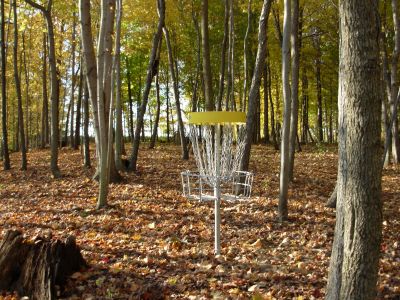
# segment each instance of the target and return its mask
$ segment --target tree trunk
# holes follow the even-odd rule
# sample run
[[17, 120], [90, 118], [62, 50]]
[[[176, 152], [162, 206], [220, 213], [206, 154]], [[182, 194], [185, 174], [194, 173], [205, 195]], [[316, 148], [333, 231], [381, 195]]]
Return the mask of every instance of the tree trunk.
[[81, 136], [80, 132], [81, 126], [81, 111], [82, 105], [83, 85], [83, 67], [82, 60], [81, 58], [79, 81], [78, 91], [77, 108], [76, 119], [75, 126], [75, 130], [74, 139], [75, 137], [74, 145], [74, 149], [77, 150], [81, 142], [80, 143]]
[[8, 141], [7, 120], [7, 110], [6, 77], [6, 68], [5, 45], [5, 23], [4, 4], [4, 0], [1, 0], [0, 4], [1, 4], [1, 36], [0, 35], [1, 41], [1, 82], [2, 82], [1, 86], [2, 102], [2, 141], [3, 163], [3, 169], [8, 171], [11, 167], [9, 155]]
[[126, 55], [126, 59], [127, 77], [128, 91], [129, 111], [129, 130], [131, 138], [132, 143], [134, 139], [134, 135], [133, 116], [133, 99], [131, 83], [131, 77], [130, 68], [129, 59]]
[[51, 92], [51, 169], [53, 177], [56, 178], [62, 177], [58, 167], [58, 151], [59, 131], [58, 127], [59, 123], [58, 117], [59, 93], [59, 85], [58, 72], [56, 64], [55, 47], [54, 33], [53, 29], [54, 29], [51, 12], [52, 7], [52, 3], [50, 0], [48, 3], [48, 7], [46, 8], [43, 6], [39, 5], [31, 0], [24, 0], [29, 4], [35, 8], [41, 10], [45, 18], [47, 26], [48, 35], [49, 43], [49, 58], [50, 70]]
[[71, 114], [70, 121], [71, 119], [70, 128], [70, 144], [71, 148], [75, 149], [74, 129], [74, 121], [75, 91], [76, 82], [75, 65], [75, 61], [76, 39], [76, 16], [74, 11], [73, 16], [72, 32], [72, 36], [71, 63], [71, 70], [72, 68], [71, 77], [71, 98], [70, 102], [71, 108]]
[[306, 72], [305, 68], [303, 68], [302, 77], [302, 142], [304, 143], [308, 143], [309, 122], [308, 121], [308, 110], [309, 106], [308, 99], [308, 81]]
[[17, 9], [16, 0], [13, 0], [12, 4], [13, 8], [14, 22], [14, 43], [13, 52], [14, 76], [16, 91], [18, 106], [18, 129], [20, 138], [21, 146], [21, 153], [22, 157], [21, 162], [21, 170], [27, 170], [27, 161], [26, 148], [24, 127], [23, 114], [22, 102], [21, 87], [19, 75], [18, 70], [18, 28], [17, 19], [18, 21], [17, 13]]
[[[380, 110], [381, 106], [381, 84], [379, 60], [379, 35], [378, 2], [371, 0], [362, 2], [354, 0], [340, 1], [339, 12], [340, 20], [339, 115], [339, 161], [337, 198], [337, 221], [327, 289], [327, 299], [375, 299], [381, 236], [382, 217], [381, 188]], [[343, 259], [335, 254], [343, 252]], [[340, 229], [342, 221], [344, 227]]]
[[153, 149], [155, 146], [156, 141], [157, 137], [158, 127], [160, 116], [161, 103], [160, 94], [159, 75], [159, 73], [157, 73], [156, 78], [156, 84], [155, 82], [156, 88], [157, 108], [153, 129], [149, 146], [149, 149]]
[[47, 82], [47, 44], [46, 39], [47, 41], [47, 37], [46, 33], [43, 33], [43, 43], [42, 76], [42, 92], [43, 102], [42, 106], [41, 127], [41, 148], [45, 148], [46, 145], [49, 141], [49, 130], [48, 109], [48, 105]]
[[249, 75], [248, 66], [248, 44], [249, 36], [251, 28], [251, 24], [252, 10], [251, 6], [252, 4], [252, 0], [248, 0], [248, 10], [247, 27], [244, 39], [244, 53], [243, 51], [244, 57], [244, 73], [243, 90], [243, 94], [241, 106], [245, 111], [245, 109], [247, 101], [248, 79]]
[[166, 69], [166, 101], [167, 105], [166, 110], [166, 121], [167, 141], [169, 144], [170, 140], [170, 120], [169, 122], [170, 116], [170, 109], [169, 90], [169, 75], [168, 66]]
[[[224, 93], [225, 77], [225, 69], [227, 46], [228, 41], [229, 19], [229, 0], [225, 0], [224, 3], [225, 12], [224, 17], [224, 28], [223, 39], [221, 49], [221, 60], [220, 71], [219, 86], [217, 102], [217, 110], [220, 111], [222, 110], [222, 101]], [[195, 83], [196, 85], [197, 83], [197, 79]]]
[[288, 210], [287, 206], [288, 198], [289, 170], [289, 148], [290, 126], [291, 104], [289, 76], [290, 70], [290, 46], [291, 24], [291, 0], [284, 0], [284, 19], [283, 30], [282, 53], [282, 78], [283, 92], [284, 110], [282, 131], [281, 152], [280, 186], [280, 190], [278, 210], [278, 217], [281, 222], [287, 220], [288, 216]]
[[292, 67], [291, 74], [292, 78], [291, 87], [291, 116], [290, 121], [289, 154], [289, 164], [288, 168], [289, 176], [289, 181], [294, 181], [294, 164], [296, 145], [296, 140], [298, 129], [298, 96], [299, 74], [300, 54], [299, 31], [299, 0], [293, 0], [292, 24], [291, 33], [291, 47]]
[[184, 126], [182, 116], [180, 105], [178, 81], [177, 80], [177, 75], [175, 71], [174, 64], [174, 59], [172, 55], [172, 49], [169, 36], [169, 32], [165, 26], [163, 29], [166, 41], [167, 47], [170, 70], [173, 86], [174, 95], [177, 114], [180, 139], [182, 151], [182, 159], [186, 160], [189, 159], [189, 153], [185, 136]]
[[320, 34], [318, 30], [316, 29], [314, 33], [315, 34], [314, 41], [314, 47], [316, 48], [317, 54], [315, 61], [316, 78], [317, 98], [317, 122], [318, 140], [319, 142], [323, 142], [323, 115], [322, 98], [322, 94], [321, 71], [321, 66], [322, 62], [321, 55], [322, 57], [321, 51], [321, 47], [320, 43], [321, 43], [319, 34]]
[[269, 86], [268, 77], [268, 70], [267, 65], [264, 66], [263, 81], [264, 101], [264, 125], [263, 129], [264, 133], [264, 141], [267, 145], [270, 141], [269, 128], [269, 118], [268, 113], [269, 107], [268, 103], [269, 99], [268, 94], [268, 84]]
[[147, 74], [145, 90], [144, 91], [139, 114], [137, 118], [137, 125], [135, 131], [135, 135], [132, 152], [130, 159], [129, 169], [135, 171], [137, 167], [137, 162], [140, 140], [140, 132], [143, 126], [144, 121], [144, 117], [146, 110], [152, 80], [158, 71], [159, 61], [156, 59], [158, 46], [162, 35], [162, 30], [164, 26], [165, 14], [165, 4], [164, 0], [157, 0], [157, 4], [159, 17], [158, 27], [153, 39], [153, 42]]
[[249, 94], [249, 100], [248, 111], [246, 119], [246, 129], [247, 131], [246, 140], [243, 157], [241, 163], [241, 170], [248, 170], [250, 157], [252, 137], [253, 137], [255, 116], [256, 110], [256, 105], [257, 95], [259, 92], [261, 82], [262, 72], [264, 65], [266, 56], [267, 28], [268, 18], [271, 7], [271, 0], [264, 0], [260, 17], [259, 22], [258, 45], [257, 53], [253, 76]]
[[212, 78], [210, 58], [209, 40], [208, 17], [208, 0], [202, 0], [201, 24], [202, 41], [203, 57], [203, 73], [205, 93], [205, 105], [207, 111], [213, 111], [214, 109], [213, 95], [212, 86]]
[[116, 89], [115, 93], [116, 97], [116, 111], [115, 113], [116, 117], [115, 140], [115, 165], [118, 170], [123, 170], [125, 169], [122, 163], [121, 156], [122, 156], [123, 140], [122, 116], [121, 81], [121, 57], [120, 53], [121, 43], [121, 31], [122, 9], [122, 0], [116, 0], [117, 7], [116, 12], [117, 12], [116, 25], [115, 50], [114, 60], [115, 66], [115, 79]]
[[271, 70], [270, 66], [269, 57], [267, 61], [268, 75], [268, 92], [270, 104], [271, 120], [271, 134], [273, 142], [274, 148], [275, 150], [279, 150], [279, 145], [277, 140], [275, 124], [275, 118], [274, 105], [272, 95], [272, 81]]
[[99, 126], [98, 106], [97, 91], [97, 71], [96, 60], [93, 42], [92, 25], [90, 11], [91, 6], [89, 0], [80, 0], [80, 12], [81, 34], [83, 54], [85, 69], [85, 75], [87, 87], [92, 107], [93, 116], [96, 147], [96, 155], [98, 162], [97, 166], [99, 167], [100, 149]]
[[21, 297], [26, 296], [32, 299], [56, 299], [58, 295], [56, 286], [62, 287], [66, 282], [70, 275], [82, 269], [87, 268], [87, 264], [83, 258], [73, 236], [69, 236], [64, 240], [54, 240], [49, 237], [36, 237], [33, 242], [23, 237], [22, 233], [18, 231], [7, 231], [5, 237], [0, 245], [0, 290], [5, 290], [11, 292], [16, 291]]
[[89, 128], [89, 92], [86, 77], [83, 81], [83, 88], [84, 92], [83, 101], [84, 121], [84, 166], [88, 168], [92, 167], [91, 166], [90, 149], [90, 139], [88, 130]]

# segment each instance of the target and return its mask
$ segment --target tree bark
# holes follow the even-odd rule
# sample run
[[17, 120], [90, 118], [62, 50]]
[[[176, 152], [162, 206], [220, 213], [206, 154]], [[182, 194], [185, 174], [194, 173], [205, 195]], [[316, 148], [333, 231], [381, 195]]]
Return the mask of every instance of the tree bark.
[[133, 99], [131, 81], [131, 77], [130, 68], [129, 59], [126, 55], [126, 59], [127, 77], [128, 91], [129, 111], [129, 130], [131, 138], [132, 143], [134, 139], [134, 135], [133, 116]]
[[21, 163], [21, 170], [27, 170], [27, 159], [25, 138], [24, 125], [21, 89], [21, 85], [18, 70], [18, 25], [17, 21], [18, 21], [16, 0], [13, 0], [12, 4], [13, 8], [14, 26], [14, 43], [13, 52], [14, 76], [16, 91], [18, 106], [18, 129], [20, 138], [21, 146], [21, 156], [22, 154]]
[[135, 131], [133, 147], [132, 152], [130, 159], [129, 170], [136, 171], [137, 166], [137, 162], [140, 140], [140, 132], [143, 126], [144, 117], [146, 110], [152, 80], [158, 71], [159, 61], [156, 59], [158, 46], [162, 35], [162, 30], [164, 26], [165, 16], [165, 4], [164, 0], [157, 0], [157, 4], [159, 17], [158, 27], [153, 39], [153, 42], [147, 74], [145, 90], [144, 89], [143, 97], [140, 108], [139, 114], [137, 118], [137, 123]]
[[66, 282], [69, 276], [82, 269], [87, 268], [87, 264], [83, 258], [73, 236], [69, 236], [64, 240], [52, 240], [51, 237], [36, 237], [33, 242], [24, 237], [20, 231], [7, 231], [5, 237], [0, 245], [0, 290], [17, 291], [20, 297], [27, 296], [31, 299], [56, 299], [57, 295], [56, 285], [62, 287]]
[[270, 12], [272, 0], [264, 0], [260, 17], [259, 22], [258, 45], [257, 53], [253, 76], [249, 94], [249, 100], [248, 111], [246, 119], [246, 129], [247, 131], [246, 140], [243, 157], [241, 163], [241, 170], [248, 170], [250, 157], [252, 139], [253, 137], [256, 106], [257, 95], [259, 92], [261, 82], [262, 72], [264, 66], [266, 55], [267, 31], [268, 17]]
[[[337, 221], [327, 289], [327, 299], [375, 299], [382, 226], [380, 125], [381, 117], [380, 113], [381, 103], [381, 84], [379, 60], [379, 35], [378, 2], [371, 0], [362, 2], [354, 0], [340, 1], [339, 12], [340, 20], [339, 115], [339, 161], [337, 198]], [[343, 259], [335, 254], [343, 251]]]
[[323, 142], [323, 118], [322, 95], [322, 91], [321, 72], [322, 58], [321, 47], [320, 34], [319, 32], [316, 28], [314, 34], [315, 34], [313, 42], [314, 42], [314, 46], [317, 52], [317, 55], [315, 59], [316, 84], [317, 92], [317, 124], [318, 140], [319, 142]]
[[7, 120], [7, 106], [6, 83], [6, 67], [5, 44], [5, 23], [4, 4], [4, 0], [1, 0], [0, 5], [1, 3], [0, 11], [1, 9], [1, 26], [0, 30], [1, 30], [0, 34], [1, 42], [1, 79], [2, 85], [1, 83], [2, 105], [2, 141], [3, 163], [3, 169], [8, 171], [11, 167], [9, 155], [8, 141]]
[[268, 91], [268, 84], [269, 86], [268, 79], [268, 70], [267, 65], [264, 66], [263, 75], [263, 83], [264, 99], [263, 103], [264, 103], [264, 125], [263, 129], [264, 133], [264, 141], [267, 145], [270, 141], [269, 126], [269, 117], [268, 113], [269, 109], [268, 100], [269, 102]]
[[288, 195], [289, 173], [289, 144], [290, 126], [291, 106], [290, 85], [289, 81], [290, 65], [290, 46], [291, 24], [291, 0], [284, 0], [284, 19], [283, 30], [282, 53], [282, 78], [283, 92], [284, 110], [282, 131], [281, 152], [280, 186], [280, 191], [278, 209], [278, 217], [281, 222], [287, 220], [288, 216]]

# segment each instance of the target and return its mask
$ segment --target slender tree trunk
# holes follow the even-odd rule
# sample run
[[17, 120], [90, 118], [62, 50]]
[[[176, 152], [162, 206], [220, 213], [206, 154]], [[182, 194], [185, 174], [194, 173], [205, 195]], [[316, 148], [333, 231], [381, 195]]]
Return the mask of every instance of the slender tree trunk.
[[42, 92], [43, 102], [42, 107], [41, 130], [41, 148], [45, 148], [46, 144], [48, 144], [49, 140], [49, 130], [48, 109], [48, 105], [47, 82], [47, 44], [46, 39], [47, 41], [47, 37], [46, 33], [43, 33], [43, 47], [42, 80]]
[[227, 111], [229, 110], [234, 111], [236, 110], [236, 106], [234, 92], [235, 75], [234, 72], [234, 4], [232, 0], [229, 0], [229, 16], [230, 14], [229, 23], [229, 40], [228, 63], [228, 76], [227, 93], [225, 107]]
[[96, 148], [96, 156], [98, 161], [97, 168], [100, 164], [100, 148], [99, 125], [98, 100], [97, 89], [97, 78], [98, 76], [96, 63], [96, 59], [93, 42], [92, 25], [90, 13], [90, 0], [80, 0], [80, 9], [81, 33], [83, 54], [85, 69], [85, 75], [87, 87], [89, 92], [89, 96], [91, 103], [93, 115], [95, 136]]
[[256, 60], [254, 70], [254, 72], [250, 89], [248, 111], [246, 119], [246, 129], [247, 131], [246, 140], [243, 157], [241, 163], [241, 170], [248, 170], [250, 157], [251, 147], [252, 138], [253, 138], [255, 116], [256, 110], [256, 104], [257, 96], [259, 92], [261, 81], [262, 73], [264, 66], [266, 55], [267, 30], [268, 18], [270, 12], [272, 0], [264, 0], [260, 17], [259, 22], [258, 45]]
[[155, 146], [156, 141], [157, 137], [158, 127], [159, 122], [161, 105], [160, 94], [159, 77], [159, 73], [157, 73], [156, 78], [156, 84], [155, 82], [156, 88], [157, 108], [153, 129], [150, 142], [149, 149], [153, 149]]
[[166, 27], [163, 29], [167, 46], [168, 55], [170, 70], [173, 86], [174, 95], [177, 114], [179, 132], [180, 134], [180, 139], [182, 150], [182, 158], [186, 160], [189, 159], [189, 153], [185, 136], [184, 126], [182, 116], [181, 107], [180, 109], [179, 89], [178, 85], [177, 76], [174, 66], [174, 59], [172, 55], [172, 49], [169, 36], [169, 33]]
[[75, 69], [75, 61], [76, 39], [76, 16], [74, 11], [73, 15], [72, 34], [72, 39], [71, 60], [71, 68], [72, 72], [71, 77], [71, 101], [70, 99], [71, 106], [71, 110], [70, 121], [71, 119], [70, 128], [70, 142], [71, 148], [75, 148], [74, 129], [74, 117], [75, 95], [76, 78]]
[[130, 164], [129, 166], [130, 170], [136, 171], [138, 154], [140, 141], [140, 132], [143, 126], [144, 121], [144, 117], [146, 110], [152, 80], [158, 71], [159, 60], [158, 62], [157, 57], [157, 51], [160, 40], [162, 36], [162, 30], [164, 26], [165, 14], [165, 4], [164, 0], [158, 0], [157, 3], [159, 18], [158, 27], [153, 39], [153, 42], [147, 74], [146, 84], [140, 109], [140, 112], [137, 118], [137, 125], [135, 131], [135, 137], [133, 145], [132, 153], [130, 159]]
[[6, 68], [5, 45], [5, 23], [4, 4], [4, 0], [0, 0], [1, 8], [0, 6], [1, 14], [1, 56], [1, 79], [2, 109], [2, 141], [3, 163], [3, 170], [9, 170], [11, 167], [9, 155], [8, 141], [7, 120], [7, 113], [6, 78]]
[[131, 138], [132, 143], [134, 139], [134, 135], [133, 116], [133, 99], [131, 83], [131, 75], [130, 68], [129, 59], [130, 58], [126, 57], [127, 78], [128, 90], [129, 110], [129, 130]]
[[248, 66], [248, 53], [249, 55], [248, 47], [249, 33], [250, 35], [252, 16], [252, 9], [251, 4], [252, 6], [252, 0], [248, 0], [248, 10], [247, 27], [244, 39], [244, 53], [243, 51], [244, 57], [244, 73], [243, 90], [243, 94], [241, 107], [245, 110], [247, 101], [248, 80], [249, 75]]
[[78, 90], [77, 109], [76, 116], [75, 129], [74, 140], [75, 138], [74, 145], [74, 149], [77, 150], [80, 144], [81, 135], [80, 131], [81, 127], [81, 112], [82, 104], [83, 84], [83, 67], [82, 60], [81, 58], [80, 68], [79, 83]]
[[288, 214], [288, 195], [289, 173], [289, 148], [290, 126], [291, 106], [290, 85], [289, 81], [290, 65], [290, 46], [291, 24], [291, 0], [284, 0], [284, 18], [283, 31], [282, 54], [282, 78], [283, 92], [284, 110], [282, 131], [281, 152], [280, 186], [280, 190], [278, 210], [279, 219], [281, 222], [287, 220]]
[[68, 138], [68, 128], [69, 128], [71, 112], [72, 103], [71, 101], [68, 105], [68, 109], [67, 111], [65, 127], [64, 136], [61, 142], [61, 147], [66, 146], [68, 146], [69, 143]]
[[320, 34], [318, 30], [315, 30], [314, 45], [316, 49], [317, 53], [317, 55], [315, 61], [316, 78], [317, 98], [317, 122], [318, 140], [319, 142], [323, 142], [323, 117], [322, 94], [321, 71], [322, 60], [321, 57], [322, 56], [321, 51], [320, 38], [319, 34]]
[[340, 19], [339, 116], [339, 162], [337, 196], [337, 219], [329, 273], [326, 299], [375, 299], [381, 236], [382, 213], [381, 192], [381, 165], [380, 132], [381, 84], [379, 60], [379, 39], [378, 2], [370, 0], [362, 2], [354, 0], [340, 1], [339, 11]]
[[268, 77], [268, 92], [270, 104], [271, 122], [271, 134], [273, 143], [275, 150], [279, 150], [279, 145], [277, 140], [275, 124], [275, 116], [273, 99], [272, 94], [272, 80], [270, 64], [269, 57], [267, 61]]
[[292, 67], [291, 74], [292, 78], [291, 87], [291, 116], [290, 121], [289, 154], [289, 165], [288, 169], [289, 175], [289, 181], [293, 181], [294, 177], [294, 164], [296, 145], [296, 140], [298, 129], [298, 96], [299, 74], [300, 55], [299, 34], [299, 0], [293, 0], [292, 4], [293, 6], [292, 18], [291, 41], [291, 47]]
[[[201, 37], [200, 26], [199, 26], [196, 14], [192, 10], [192, 18], [194, 25], [197, 37], [196, 66], [196, 74], [194, 82], [192, 101], [192, 111], [194, 112], [198, 111], [198, 90], [200, 78], [201, 60]], [[220, 82], [220, 86], [219, 93], [222, 93], [221, 100], [218, 100], [218, 104], [220, 101], [222, 106], [222, 102], [224, 83], [222, 85], [222, 91], [221, 88], [221, 79]], [[169, 114], [168, 110], [168, 106], [167, 107], [167, 123], [169, 126], [168, 114]], [[168, 142], [169, 140], [169, 129], [167, 125], [168, 137]], [[167, 75], [168, 73], [168, 67], [167, 69]], [[222, 71], [222, 67], [221, 65], [221, 69]], [[224, 69], [225, 71], [225, 67], [224, 65]], [[167, 83], [168, 85], [168, 81], [167, 79]], [[168, 102], [167, 100], [167, 106]]]
[[308, 143], [309, 122], [308, 121], [308, 107], [309, 109], [308, 102], [308, 81], [307, 77], [306, 70], [307, 69], [303, 68], [302, 77], [302, 142], [304, 143]]
[[24, 0], [29, 4], [42, 12], [45, 17], [47, 27], [49, 43], [49, 58], [50, 70], [51, 92], [51, 169], [53, 177], [58, 178], [62, 176], [58, 167], [58, 159], [59, 123], [59, 113], [58, 109], [59, 103], [59, 85], [58, 72], [56, 64], [55, 43], [54, 32], [54, 28], [52, 18], [52, 1], [48, 1], [47, 9], [43, 6], [39, 5], [31, 0]]
[[83, 99], [84, 124], [84, 166], [88, 168], [92, 167], [91, 166], [90, 149], [89, 124], [89, 92], [86, 77], [83, 81], [83, 88], [84, 92]]
[[30, 85], [30, 81], [29, 72], [27, 64], [25, 41], [25, 34], [23, 34], [22, 45], [23, 60], [25, 80], [25, 95], [26, 101], [25, 105], [26, 119], [25, 134], [26, 148], [28, 152], [30, 141], [29, 143], [30, 137], [29, 133], [31, 120], [30, 119], [29, 109], [30, 105], [30, 91], [29, 87]]
[[266, 64], [264, 67], [263, 80], [264, 102], [263, 100], [264, 108], [264, 125], [263, 129], [264, 133], [264, 141], [267, 145], [270, 141], [269, 126], [269, 117], [268, 113], [269, 109], [268, 100], [269, 102], [268, 91], [268, 84], [269, 86], [268, 77], [268, 68]]
[[117, 9], [116, 10], [117, 14], [116, 23], [115, 52], [114, 59], [115, 64], [115, 68], [116, 98], [116, 118], [115, 141], [115, 165], [118, 170], [122, 170], [124, 169], [121, 158], [122, 154], [123, 136], [122, 120], [122, 116], [121, 81], [121, 60], [120, 56], [121, 40], [121, 31], [122, 9], [122, 0], [117, 0], [116, 4]]
[[202, 39], [203, 59], [203, 73], [205, 92], [205, 102], [206, 110], [210, 111], [214, 111], [214, 106], [212, 86], [212, 79], [210, 57], [209, 40], [208, 17], [208, 0], [202, 0], [201, 26]]
[[[217, 102], [217, 110], [220, 111], [222, 110], [222, 99], [224, 94], [225, 76], [225, 69], [227, 46], [228, 42], [229, 20], [229, 0], [225, 0], [224, 3], [225, 10], [224, 19], [224, 31], [222, 44], [221, 51], [221, 60], [220, 71], [219, 86]], [[194, 84], [197, 84], [197, 80], [196, 83]]]
[[27, 160], [25, 138], [22, 102], [21, 87], [19, 75], [18, 70], [18, 25], [17, 21], [18, 21], [16, 0], [13, 0], [12, 4], [13, 8], [14, 24], [14, 43], [13, 52], [14, 76], [16, 91], [18, 106], [18, 128], [21, 144], [21, 153], [22, 157], [21, 164], [21, 170], [27, 170]]
[[166, 119], [167, 141], [169, 144], [170, 140], [170, 109], [169, 90], [169, 75], [168, 66], [166, 69], [166, 101], [167, 105], [166, 110]]

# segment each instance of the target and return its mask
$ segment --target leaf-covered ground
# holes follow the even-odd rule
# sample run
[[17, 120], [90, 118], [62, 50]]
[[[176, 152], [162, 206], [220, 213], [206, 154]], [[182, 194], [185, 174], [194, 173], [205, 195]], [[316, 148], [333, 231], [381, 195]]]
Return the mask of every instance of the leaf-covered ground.
[[[73, 275], [61, 297], [71, 299], [153, 299], [157, 298], [200, 299], [216, 298], [225, 299], [318, 299], [324, 296], [330, 252], [333, 236], [335, 211], [323, 206], [335, 184], [337, 155], [334, 148], [307, 148], [296, 157], [295, 181], [290, 190], [290, 222], [281, 224], [276, 221], [279, 178], [279, 153], [267, 146], [255, 146], [252, 153], [251, 169], [255, 174], [253, 197], [248, 202], [222, 203], [222, 255], [216, 259], [213, 254], [213, 203], [189, 202], [181, 196], [180, 171], [194, 168], [194, 161], [181, 161], [179, 146], [162, 145], [152, 150], [144, 148], [140, 153], [138, 174], [124, 174], [124, 182], [110, 186], [109, 209], [95, 210], [98, 185], [91, 178], [94, 171], [82, 168], [81, 152], [64, 149], [60, 152], [60, 167], [64, 176], [60, 181], [52, 179], [48, 170], [49, 150], [29, 152], [29, 171], [18, 171], [19, 153], [11, 154], [14, 168], [8, 172], [0, 171], [0, 239], [8, 228], [21, 228], [28, 236], [51, 230], [55, 236], [74, 234], [91, 269]], [[384, 171], [383, 183], [384, 217], [382, 252], [379, 274], [379, 298], [400, 299], [400, 168], [391, 167]]]

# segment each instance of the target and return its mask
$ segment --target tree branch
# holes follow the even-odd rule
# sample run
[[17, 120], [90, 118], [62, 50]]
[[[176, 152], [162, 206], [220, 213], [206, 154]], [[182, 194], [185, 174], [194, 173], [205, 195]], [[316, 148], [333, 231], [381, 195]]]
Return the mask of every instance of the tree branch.
[[[40, 10], [44, 13], [48, 12], [47, 11], [45, 7], [38, 4], [31, 0], [25, 0], [25, 2], [29, 4], [33, 7]], [[52, 0], [49, 0], [49, 4], [51, 1]]]

